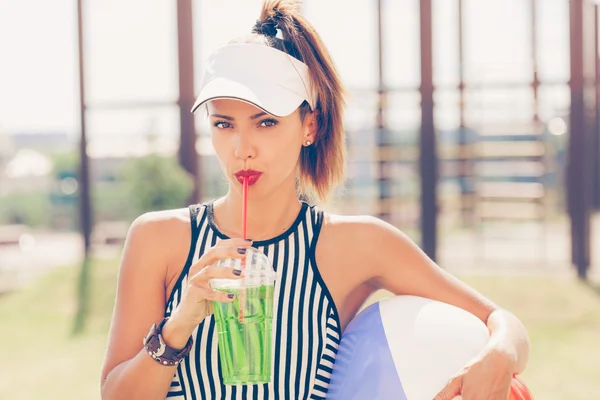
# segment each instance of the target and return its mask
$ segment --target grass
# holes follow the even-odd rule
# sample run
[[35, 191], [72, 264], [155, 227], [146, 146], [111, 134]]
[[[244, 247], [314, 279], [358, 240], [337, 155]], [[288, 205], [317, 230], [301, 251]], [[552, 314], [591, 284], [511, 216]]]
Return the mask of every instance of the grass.
[[52, 272], [24, 290], [0, 297], [0, 317], [2, 321], [0, 332], [0, 341], [3, 345], [3, 366], [0, 375], [0, 399], [90, 399], [100, 399], [99, 389], [100, 371], [106, 344], [106, 337], [111, 317], [116, 279], [116, 263], [94, 262], [93, 267], [88, 320], [85, 331], [80, 335], [73, 334], [77, 306], [76, 299], [79, 268], [60, 268]]
[[[0, 399], [98, 399], [100, 370], [106, 345], [106, 336], [112, 311], [116, 278], [116, 262], [96, 261], [92, 267], [92, 281], [88, 320], [83, 334], [74, 336], [72, 332], [77, 309], [75, 300], [78, 268], [60, 268], [42, 278], [26, 289], [0, 298], [0, 317], [2, 322], [0, 341], [3, 345], [3, 364], [0, 376]], [[529, 330], [532, 342], [532, 352], [529, 366], [523, 377], [538, 399], [549, 400], [587, 400], [600, 393], [600, 383], [597, 379], [600, 361], [600, 288], [588, 286], [577, 281], [549, 278], [471, 277], [464, 280], [521, 318]]]

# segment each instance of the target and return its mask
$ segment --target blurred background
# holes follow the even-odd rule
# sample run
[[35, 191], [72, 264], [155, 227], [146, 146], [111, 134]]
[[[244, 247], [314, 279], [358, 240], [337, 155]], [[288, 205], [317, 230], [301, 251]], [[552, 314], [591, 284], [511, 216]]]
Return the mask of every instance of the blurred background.
[[[347, 183], [325, 207], [329, 212], [376, 215], [403, 230], [442, 266], [522, 318], [532, 338], [531, 360], [524, 377], [537, 399], [588, 399], [600, 397], [600, 261], [597, 254], [600, 242], [600, 56], [598, 5], [590, 0], [304, 0], [303, 11], [323, 37], [350, 92], [346, 116], [349, 156]], [[99, 376], [114, 299], [119, 259], [129, 224], [141, 213], [205, 201], [224, 194], [227, 187], [210, 144], [207, 122], [202, 115], [190, 114], [205, 57], [230, 40], [249, 33], [259, 12], [260, 0], [177, 0], [153, 2], [138, 0], [0, 0], [0, 335], [5, 361], [0, 367], [0, 398], [39, 399], [99, 399]]]

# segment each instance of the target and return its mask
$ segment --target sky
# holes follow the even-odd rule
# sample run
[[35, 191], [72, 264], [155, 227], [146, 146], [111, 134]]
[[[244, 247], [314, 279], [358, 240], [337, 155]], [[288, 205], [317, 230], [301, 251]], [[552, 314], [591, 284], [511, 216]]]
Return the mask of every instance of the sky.
[[[87, 0], [85, 4], [86, 34], [85, 51], [87, 100], [90, 106], [88, 120], [91, 137], [141, 133], [152, 131], [165, 136], [176, 137], [179, 117], [174, 103], [177, 97], [176, 0]], [[36, 132], [64, 131], [74, 135], [79, 133], [76, 0], [0, 0], [0, 135], [23, 131]], [[465, 74], [469, 82], [493, 81], [526, 82], [531, 79], [531, 57], [528, 0], [466, 0]], [[304, 13], [317, 28], [329, 49], [345, 83], [351, 88], [372, 89], [376, 87], [376, 0], [305, 0]], [[384, 0], [384, 45], [386, 52], [384, 71], [386, 84], [391, 87], [406, 86], [417, 88], [419, 81], [419, 18], [417, 0]], [[194, 0], [195, 44], [195, 69], [197, 83], [202, 73], [202, 61], [213, 51], [230, 40], [248, 33], [258, 15], [260, 0]], [[568, 0], [539, 0], [538, 23], [540, 74], [542, 79], [564, 81], [568, 80]], [[435, 82], [440, 85], [455, 85], [458, 77], [456, 0], [434, 0], [434, 62]], [[390, 101], [395, 111], [391, 117], [399, 124], [413, 125], [418, 122], [418, 97], [414, 92], [392, 97]], [[151, 101], [165, 104], [151, 109], [100, 110], [94, 107], [116, 101]], [[369, 97], [356, 96], [350, 100], [355, 110], [373, 107]], [[440, 113], [450, 125], [457, 120], [455, 108]], [[549, 99], [551, 108], [564, 106], [564, 94]], [[456, 96], [440, 94], [439, 102], [456, 102]]]

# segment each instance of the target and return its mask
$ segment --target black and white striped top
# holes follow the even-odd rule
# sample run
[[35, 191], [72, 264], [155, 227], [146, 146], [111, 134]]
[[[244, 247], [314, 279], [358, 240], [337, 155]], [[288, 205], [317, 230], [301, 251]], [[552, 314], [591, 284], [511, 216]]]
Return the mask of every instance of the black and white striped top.
[[[315, 248], [323, 219], [323, 212], [303, 202], [300, 213], [290, 228], [282, 234], [272, 239], [254, 242], [253, 246], [267, 254], [277, 274], [274, 291], [273, 336], [273, 356], [272, 381], [267, 384], [227, 386], [222, 383], [220, 362], [218, 358], [217, 333], [213, 316], [206, 317], [193, 332], [194, 345], [190, 353], [178, 367], [166, 397], [176, 399], [325, 399], [341, 333], [337, 310], [330, 294], [318, 270], [315, 260]], [[192, 229], [192, 246], [185, 266], [166, 305], [165, 316], [169, 316], [179, 303], [190, 265], [196, 262], [206, 250], [227, 237], [219, 231], [214, 221], [211, 202], [206, 204], [190, 206]]]

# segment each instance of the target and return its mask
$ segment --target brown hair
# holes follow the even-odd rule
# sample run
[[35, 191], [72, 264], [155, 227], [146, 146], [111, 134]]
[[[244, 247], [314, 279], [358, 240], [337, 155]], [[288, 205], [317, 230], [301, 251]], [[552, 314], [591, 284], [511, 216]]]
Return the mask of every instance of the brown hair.
[[[273, 25], [281, 31], [281, 38], [255, 33], [248, 37], [236, 40], [235, 42], [243, 42], [260, 43], [287, 53], [305, 63], [308, 67], [314, 91], [317, 93], [316, 116], [318, 127], [313, 144], [302, 148], [299, 163], [299, 190], [301, 196], [308, 197], [315, 195], [324, 202], [335, 187], [343, 182], [345, 173], [346, 146], [343, 122], [343, 110], [345, 106], [345, 90], [331, 57], [322, 40], [312, 25], [300, 13], [299, 0], [265, 0], [257, 25], [266, 24]], [[302, 119], [311, 109], [305, 101], [300, 108]]]

